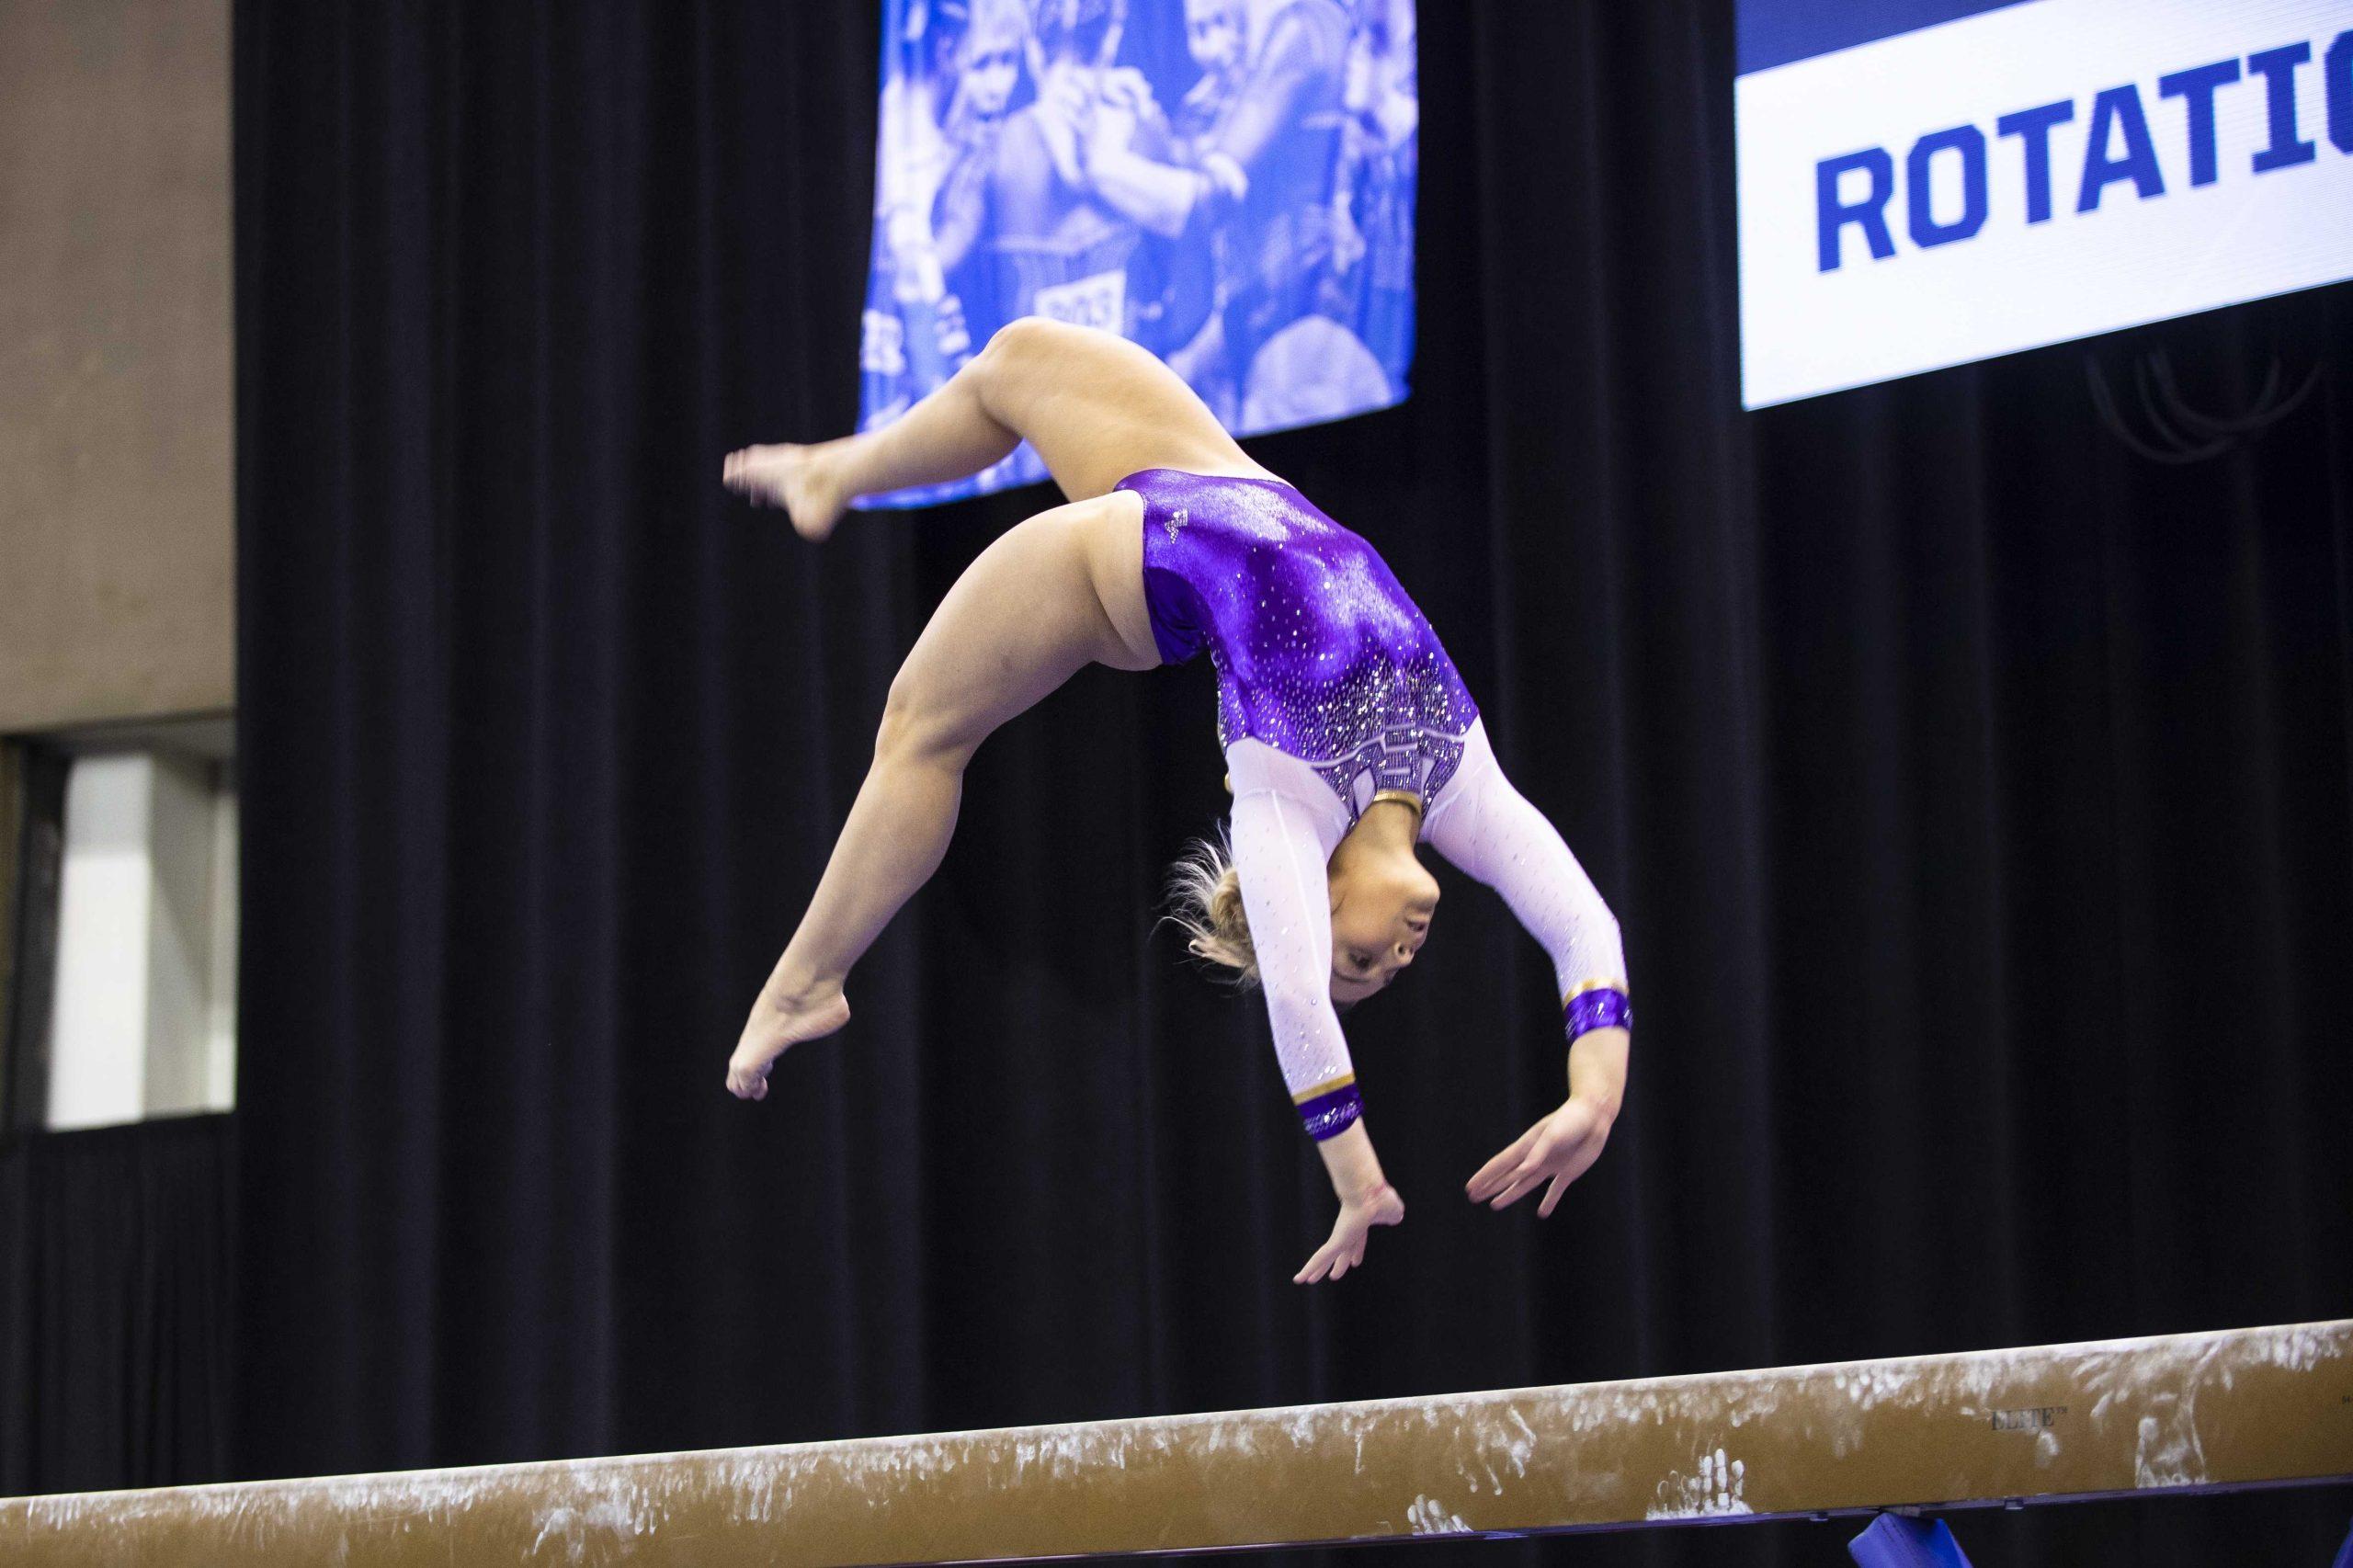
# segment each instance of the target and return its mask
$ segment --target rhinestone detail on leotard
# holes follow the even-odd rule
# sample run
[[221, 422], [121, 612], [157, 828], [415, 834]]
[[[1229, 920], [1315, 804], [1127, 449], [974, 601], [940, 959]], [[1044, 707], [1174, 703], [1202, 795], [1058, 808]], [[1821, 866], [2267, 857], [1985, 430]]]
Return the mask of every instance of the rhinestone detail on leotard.
[[1352, 823], [1377, 791], [1396, 789], [1430, 801], [1457, 770], [1477, 710], [1432, 629], [1372, 548], [1279, 481], [1202, 476], [1163, 469], [1143, 471], [1120, 483], [1145, 502], [1143, 578], [1155, 641], [1165, 662], [1177, 663], [1206, 647], [1218, 677], [1220, 745], [1252, 737], [1310, 764], [1342, 801]]

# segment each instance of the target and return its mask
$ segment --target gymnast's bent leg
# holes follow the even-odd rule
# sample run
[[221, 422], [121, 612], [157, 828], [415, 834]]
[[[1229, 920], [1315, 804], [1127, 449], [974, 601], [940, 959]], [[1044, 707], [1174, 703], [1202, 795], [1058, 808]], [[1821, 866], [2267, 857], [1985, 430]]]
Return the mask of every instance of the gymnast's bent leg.
[[[870, 766], [810, 904], [752, 1010], [729, 1066], [728, 1087], [740, 1097], [764, 1098], [767, 1068], [786, 1048], [840, 1029], [850, 1016], [843, 987], [847, 974], [897, 910], [936, 871], [957, 821], [963, 771], [981, 742], [996, 727], [1046, 696], [1089, 662], [1141, 670], [1159, 664], [1142, 599], [1141, 504], [1121, 494], [1059, 507], [1022, 522], [992, 543], [953, 585], [906, 658], [890, 690]], [[1115, 578], [1123, 572], [1131, 604], [1119, 597]]]
[[789, 1046], [835, 1032], [848, 1019], [845, 978], [896, 911], [936, 870], [954, 830], [964, 767], [984, 737], [1092, 662], [1139, 671], [1160, 663], [1142, 591], [1142, 501], [1111, 489], [1125, 474], [1154, 466], [1272, 477], [1247, 458], [1186, 385], [1149, 353], [1111, 335], [1029, 317], [1007, 325], [972, 362], [892, 426], [820, 446], [752, 448], [728, 458], [724, 476], [733, 488], [785, 505], [803, 535], [823, 539], [852, 497], [959, 477], [1002, 459], [1022, 438], [1031, 442], [1071, 502], [1015, 527], [983, 551], [948, 593], [892, 683], [871, 765], [809, 908], [753, 1009], [729, 1067], [729, 1087], [741, 1097], [764, 1097], [768, 1066]]
[[1128, 473], [1156, 466], [1203, 473], [1273, 477], [1246, 456], [1188, 385], [1146, 350], [1112, 334], [1029, 316], [1007, 324], [972, 360], [892, 425], [814, 446], [754, 446], [728, 456], [722, 476], [730, 488], [788, 509], [796, 530], [815, 540], [829, 535], [847, 504], [858, 496], [959, 479], [999, 461], [1023, 438], [1030, 441], [1069, 501], [1102, 496]]

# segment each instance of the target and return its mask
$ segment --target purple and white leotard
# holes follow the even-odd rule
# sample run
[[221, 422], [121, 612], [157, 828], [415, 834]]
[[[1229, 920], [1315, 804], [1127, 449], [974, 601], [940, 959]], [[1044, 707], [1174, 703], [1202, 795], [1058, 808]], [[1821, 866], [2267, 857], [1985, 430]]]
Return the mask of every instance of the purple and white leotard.
[[1233, 790], [1232, 845], [1283, 1075], [1311, 1134], [1320, 1140], [1341, 1132], [1362, 1113], [1349, 1056], [1330, 996], [1333, 960], [1326, 866], [1333, 850], [1379, 793], [1403, 791], [1423, 806], [1420, 837], [1468, 874], [1496, 890], [1554, 962], [1569, 1036], [1630, 1022], [1619, 926], [1556, 830], [1509, 783], [1495, 762], [1475, 705], [1429, 624], [1372, 548], [1282, 482], [1154, 469], [1120, 482], [1143, 500], [1143, 581], [1154, 636], [1165, 664], [1209, 653], [1219, 684], [1219, 732]]

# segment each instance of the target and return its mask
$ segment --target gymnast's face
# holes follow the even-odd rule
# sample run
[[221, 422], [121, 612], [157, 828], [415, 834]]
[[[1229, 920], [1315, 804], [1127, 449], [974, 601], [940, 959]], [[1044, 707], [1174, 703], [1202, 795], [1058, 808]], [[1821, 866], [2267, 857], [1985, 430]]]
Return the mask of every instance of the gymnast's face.
[[1439, 895], [1438, 883], [1407, 846], [1400, 851], [1367, 847], [1350, 854], [1350, 841], [1344, 841], [1326, 870], [1332, 901], [1333, 966], [1331, 994], [1335, 1003], [1352, 1004], [1383, 990], [1414, 961], [1427, 939]]

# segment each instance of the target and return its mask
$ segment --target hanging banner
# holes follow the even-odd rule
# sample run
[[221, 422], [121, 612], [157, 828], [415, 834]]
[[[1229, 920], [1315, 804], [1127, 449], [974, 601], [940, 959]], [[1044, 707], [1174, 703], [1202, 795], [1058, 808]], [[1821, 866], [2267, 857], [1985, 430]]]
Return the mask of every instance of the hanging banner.
[[1744, 402], [1752, 408], [2353, 278], [2353, 0], [1738, 0], [1740, 73], [1735, 85]]
[[[861, 429], [886, 426], [951, 375], [1006, 322], [1031, 313], [1120, 332], [1174, 367], [1236, 435], [1249, 435], [1344, 417], [1396, 403], [1406, 394], [1414, 331], [1413, 256], [1418, 136], [1415, 0], [885, 0], [874, 229], [861, 342]], [[968, 480], [868, 499], [866, 506], [915, 506], [1044, 479], [1044, 467], [1025, 444], [1005, 461]]]

